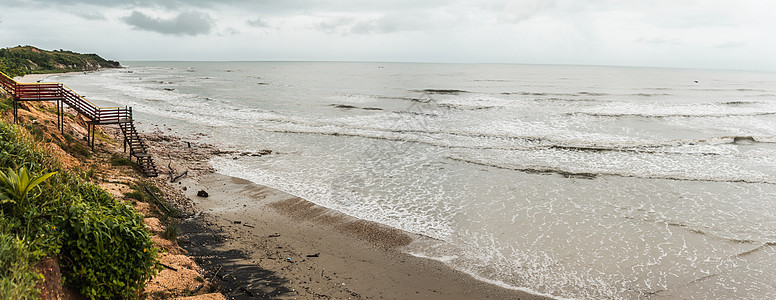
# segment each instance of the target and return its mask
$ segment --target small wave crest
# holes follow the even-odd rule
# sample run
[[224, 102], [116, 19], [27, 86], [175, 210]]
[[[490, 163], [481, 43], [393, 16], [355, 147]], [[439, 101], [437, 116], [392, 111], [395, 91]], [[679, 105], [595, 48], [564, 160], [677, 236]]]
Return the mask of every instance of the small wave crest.
[[662, 174], [656, 174], [629, 172], [615, 172], [599, 171], [593, 172], [569, 170], [553, 166], [517, 166], [452, 156], [448, 156], [446, 159], [477, 165], [521, 172], [529, 174], [548, 175], [554, 174], [569, 179], [594, 179], [606, 176], [629, 178], [681, 181], [702, 182], [714, 182], [735, 183], [758, 184], [776, 184], [776, 182], [765, 180], [751, 179], [735, 177], [696, 177], [684, 175], [666, 173]]
[[576, 116], [583, 115], [595, 117], [620, 118], [628, 117], [649, 118], [714, 118], [737, 117], [769, 116], [776, 115], [776, 112], [764, 112], [756, 113], [758, 112], [746, 113], [712, 113], [700, 114], [676, 113], [654, 114], [628, 113], [604, 113], [582, 112], [572, 112], [570, 113], [565, 113], [564, 116]]

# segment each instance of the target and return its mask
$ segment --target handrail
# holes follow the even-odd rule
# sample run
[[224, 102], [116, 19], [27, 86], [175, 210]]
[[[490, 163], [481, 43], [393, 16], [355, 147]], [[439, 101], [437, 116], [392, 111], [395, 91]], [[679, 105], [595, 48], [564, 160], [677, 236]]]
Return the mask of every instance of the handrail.
[[28, 83], [18, 82], [15, 84], [20, 85], [53, 85], [60, 84], [57, 82], [46, 82]]
[[[99, 107], [73, 90], [61, 83], [20, 83], [4, 73], [0, 72], [0, 89], [4, 89], [14, 96], [14, 116], [16, 121], [16, 101], [58, 101], [58, 116], [61, 116], [59, 101], [69, 106], [90, 120], [87, 127], [87, 140], [94, 149], [94, 125], [111, 124], [119, 124], [124, 135], [124, 146], [130, 145], [130, 160], [132, 156], [137, 158], [139, 167], [146, 176], [153, 177], [158, 176], [158, 172], [150, 155], [146, 153], [148, 149], [136, 131], [133, 124], [133, 115], [131, 107]], [[57, 123], [62, 125], [60, 118]], [[133, 129], [128, 132], [126, 128]]]
[[13, 95], [16, 100], [27, 101], [62, 101], [91, 120], [98, 123], [119, 122], [123, 119], [132, 120], [131, 108], [111, 107], [99, 107], [87, 99], [65, 85], [57, 82], [31, 83], [20, 83], [1, 71], [0, 74], [0, 86]]

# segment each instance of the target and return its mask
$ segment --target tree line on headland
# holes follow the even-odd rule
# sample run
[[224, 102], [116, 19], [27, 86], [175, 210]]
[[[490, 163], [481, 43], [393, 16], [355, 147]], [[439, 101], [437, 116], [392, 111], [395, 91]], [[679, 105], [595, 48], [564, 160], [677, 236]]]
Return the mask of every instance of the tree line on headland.
[[21, 76], [26, 74], [47, 73], [56, 73], [80, 71], [90, 71], [97, 70], [101, 68], [117, 68], [121, 67], [120, 63], [116, 61], [107, 60], [96, 54], [83, 54], [61, 49], [52, 51], [44, 50], [29, 45], [27, 46], [19, 46], [0, 49], [0, 71], [12, 77]]

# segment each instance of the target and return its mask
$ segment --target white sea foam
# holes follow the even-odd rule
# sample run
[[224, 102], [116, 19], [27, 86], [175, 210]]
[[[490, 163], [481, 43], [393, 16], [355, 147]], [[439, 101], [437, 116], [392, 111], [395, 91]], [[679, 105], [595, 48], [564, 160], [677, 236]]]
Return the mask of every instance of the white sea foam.
[[[273, 149], [273, 154], [260, 157], [215, 157], [211, 163], [219, 172], [280, 189], [343, 213], [438, 239], [435, 243], [414, 243], [406, 249], [415, 255], [436, 259], [488, 282], [560, 298], [591, 299], [627, 299], [659, 296], [689, 298], [762, 298], [776, 293], [774, 250], [776, 214], [771, 207], [776, 188], [776, 89], [767, 83], [776, 81], [772, 74], [762, 73], [652, 69], [537, 66], [387, 64], [377, 71], [368, 64], [220, 63], [159, 63], [133, 63], [129, 73], [119, 70], [60, 77], [70, 87], [101, 103], [132, 106], [139, 121], [164, 125], [174, 131], [206, 134], [202, 141], [242, 151]], [[693, 84], [687, 78], [711, 85]]]

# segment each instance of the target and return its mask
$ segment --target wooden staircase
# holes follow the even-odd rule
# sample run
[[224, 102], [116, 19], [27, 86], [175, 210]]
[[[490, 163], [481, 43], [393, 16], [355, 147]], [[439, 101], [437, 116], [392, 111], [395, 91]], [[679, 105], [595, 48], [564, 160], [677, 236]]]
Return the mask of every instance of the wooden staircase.
[[64, 104], [71, 108], [87, 119], [87, 142], [94, 149], [94, 130], [96, 125], [102, 125], [119, 124], [124, 137], [124, 150], [129, 144], [130, 158], [135, 157], [142, 172], [149, 177], [158, 177], [158, 171], [152, 158], [134, 126], [131, 107], [122, 108], [118, 107], [99, 107], [89, 101], [61, 83], [20, 83], [0, 71], [0, 86], [13, 96], [14, 121], [18, 123], [18, 102], [25, 101], [57, 101], [58, 128], [64, 131]]
[[124, 136], [124, 151], [126, 152], [128, 145], [129, 147], [130, 160], [133, 156], [137, 159], [137, 163], [145, 175], [149, 177], [158, 177], [158, 170], [150, 154], [148, 154], [147, 147], [139, 135], [133, 123], [130, 119], [128, 122], [120, 122], [118, 123]]

